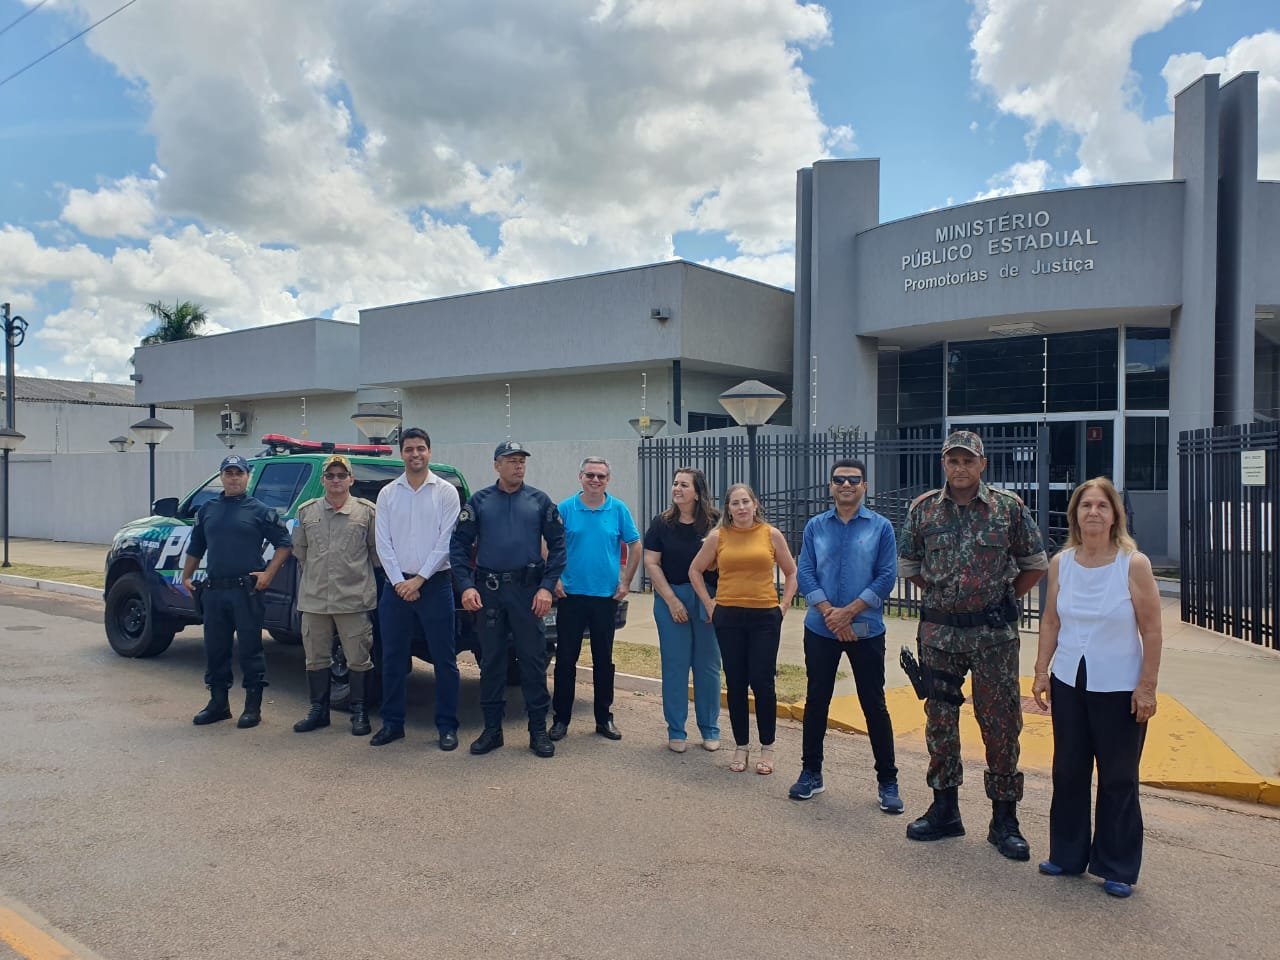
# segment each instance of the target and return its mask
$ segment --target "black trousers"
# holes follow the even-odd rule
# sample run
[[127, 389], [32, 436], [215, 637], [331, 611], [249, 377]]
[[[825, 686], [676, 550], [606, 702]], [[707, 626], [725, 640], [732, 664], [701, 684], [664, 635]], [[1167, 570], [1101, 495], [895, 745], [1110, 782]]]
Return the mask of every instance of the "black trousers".
[[233, 684], [232, 663], [234, 638], [238, 638], [242, 684], [245, 689], [267, 686], [265, 657], [262, 640], [265, 606], [261, 593], [244, 587], [210, 588], [204, 589], [202, 601], [203, 634], [206, 657], [205, 683], [208, 687], [229, 689]]
[[[1082, 657], [1074, 688], [1055, 677], [1051, 679], [1052, 721], [1054, 741], [1053, 792], [1050, 815], [1050, 860], [1068, 873], [1089, 872], [1105, 879], [1136, 883], [1141, 865], [1144, 827], [1139, 804], [1139, 763], [1148, 724], [1136, 722], [1130, 711], [1132, 692], [1087, 692], [1086, 667]], [[1092, 837], [1090, 826], [1090, 791], [1095, 764], [1097, 771], [1097, 788]]]
[[477, 586], [483, 605], [477, 616], [480, 646], [481, 688], [481, 705], [486, 727], [501, 727], [505, 709], [509, 637], [518, 658], [522, 689], [528, 714], [529, 730], [545, 729], [549, 697], [546, 680], [547, 656], [545, 633], [541, 619], [532, 613], [532, 602], [538, 587], [500, 582], [495, 590], [489, 587], [486, 578], [480, 577]]
[[897, 783], [897, 772], [891, 719], [885, 702], [885, 634], [845, 643], [820, 635], [806, 628], [804, 632], [804, 647], [807, 678], [807, 689], [803, 729], [803, 745], [802, 762], [805, 769], [820, 774], [823, 763], [823, 744], [837, 672], [842, 654], [846, 655], [852, 670], [859, 702], [867, 723], [867, 731], [872, 747], [878, 783]]
[[727, 690], [727, 702], [735, 744], [743, 747], [750, 742], [750, 714], [748, 687], [755, 698], [756, 716], [761, 746], [773, 745], [776, 735], [776, 701], [775, 678], [782, 614], [778, 607], [759, 609], [717, 605], [713, 613], [712, 622], [720, 649]]
[[557, 607], [557, 633], [553, 704], [554, 720], [567, 725], [571, 719], [575, 693], [577, 663], [580, 656], [584, 634], [589, 629], [593, 676], [595, 721], [600, 724], [612, 718], [611, 710], [614, 694], [614, 667], [612, 659], [617, 603], [613, 598], [570, 594], [559, 600]]

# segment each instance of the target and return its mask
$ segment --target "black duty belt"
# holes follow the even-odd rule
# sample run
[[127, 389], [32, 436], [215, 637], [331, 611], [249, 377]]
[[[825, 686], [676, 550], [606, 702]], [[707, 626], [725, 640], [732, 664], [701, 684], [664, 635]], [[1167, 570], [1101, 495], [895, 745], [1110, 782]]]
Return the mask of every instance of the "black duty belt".
[[921, 608], [921, 619], [926, 622], [960, 628], [988, 627], [996, 629], [1017, 623], [1020, 613], [1018, 606], [1011, 598], [979, 611], [960, 613], [952, 613], [926, 608]]
[[256, 580], [252, 576], [246, 575], [241, 577], [207, 578], [205, 582], [207, 587], [211, 589], [236, 589], [250, 587], [256, 587]]
[[535, 586], [540, 584], [545, 571], [543, 563], [535, 563], [515, 570], [499, 571], [482, 568], [476, 568], [476, 579], [478, 583], [482, 581], [487, 589], [496, 590], [504, 583], [513, 584], [519, 586]]

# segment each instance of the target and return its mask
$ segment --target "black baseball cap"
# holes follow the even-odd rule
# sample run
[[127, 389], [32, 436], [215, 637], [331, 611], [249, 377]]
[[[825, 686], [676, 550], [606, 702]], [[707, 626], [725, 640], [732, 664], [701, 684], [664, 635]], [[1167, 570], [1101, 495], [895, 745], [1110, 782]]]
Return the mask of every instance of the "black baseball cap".
[[494, 454], [495, 461], [505, 456], [516, 455], [527, 457], [531, 455], [530, 453], [520, 442], [512, 440], [505, 440], [496, 447]]
[[247, 473], [249, 469], [248, 461], [242, 455], [231, 454], [224, 458], [220, 467], [220, 472], [230, 469], [237, 469]]

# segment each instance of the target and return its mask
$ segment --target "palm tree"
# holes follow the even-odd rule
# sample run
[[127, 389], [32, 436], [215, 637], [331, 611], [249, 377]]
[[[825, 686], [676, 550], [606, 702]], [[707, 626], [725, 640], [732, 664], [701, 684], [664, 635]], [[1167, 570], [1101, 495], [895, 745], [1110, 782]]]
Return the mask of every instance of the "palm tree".
[[200, 329], [207, 320], [206, 312], [202, 305], [187, 301], [175, 302], [171, 308], [159, 300], [145, 305], [159, 325], [155, 330], [142, 339], [141, 344], [146, 345], [189, 339], [200, 336]]

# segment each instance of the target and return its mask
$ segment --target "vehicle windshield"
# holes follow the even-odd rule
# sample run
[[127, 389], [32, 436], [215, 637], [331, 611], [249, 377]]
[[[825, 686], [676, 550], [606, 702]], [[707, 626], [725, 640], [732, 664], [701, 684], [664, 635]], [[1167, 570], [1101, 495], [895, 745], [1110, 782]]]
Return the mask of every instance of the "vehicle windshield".
[[222, 492], [222, 486], [219, 474], [215, 474], [206, 484], [190, 496], [189, 500], [181, 509], [179, 515], [184, 518], [193, 518], [201, 507], [209, 501], [218, 497]]

